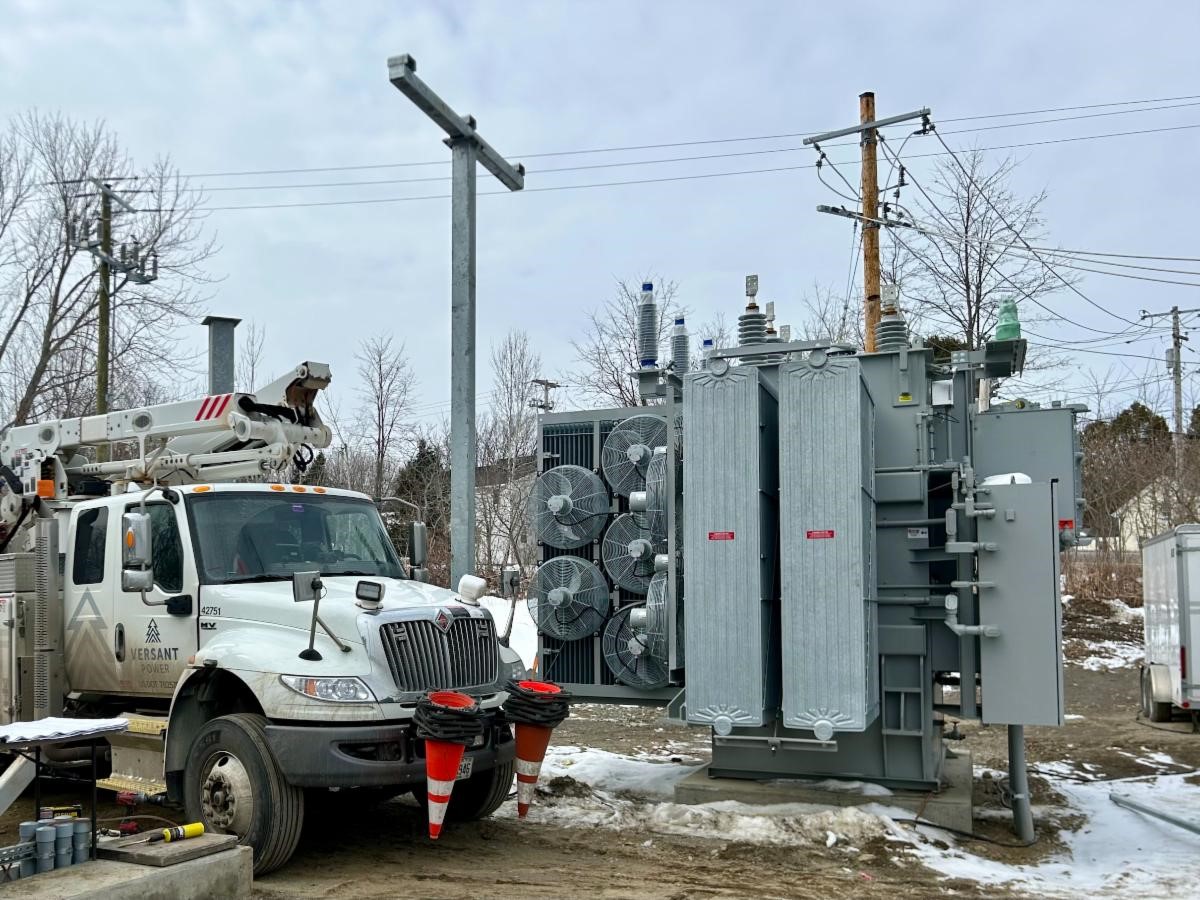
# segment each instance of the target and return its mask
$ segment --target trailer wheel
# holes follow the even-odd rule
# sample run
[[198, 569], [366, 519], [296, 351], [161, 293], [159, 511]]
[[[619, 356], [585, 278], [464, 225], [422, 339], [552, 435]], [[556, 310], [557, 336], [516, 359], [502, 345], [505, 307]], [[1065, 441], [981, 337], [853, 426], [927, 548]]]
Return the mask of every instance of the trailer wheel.
[[264, 729], [266, 718], [260, 715], [239, 713], [213, 719], [200, 729], [189, 752], [184, 771], [184, 799], [188, 820], [202, 822], [206, 831], [237, 835], [239, 844], [253, 848], [255, 877], [282, 867], [292, 856], [300, 837], [304, 816], [304, 792], [287, 783], [268, 747]]
[[[474, 821], [488, 817], [498, 809], [507, 798], [513, 785], [515, 766], [514, 762], [510, 761], [477, 774], [455, 785], [446, 812], [446, 820], [459, 822]], [[414, 798], [422, 808], [427, 810], [427, 800], [424, 784], [413, 789]]]
[[1148, 666], [1143, 666], [1140, 671], [1141, 689], [1141, 699], [1142, 713], [1149, 721], [1157, 723], [1171, 722], [1173, 710], [1171, 702], [1155, 702], [1153, 696], [1152, 677]]

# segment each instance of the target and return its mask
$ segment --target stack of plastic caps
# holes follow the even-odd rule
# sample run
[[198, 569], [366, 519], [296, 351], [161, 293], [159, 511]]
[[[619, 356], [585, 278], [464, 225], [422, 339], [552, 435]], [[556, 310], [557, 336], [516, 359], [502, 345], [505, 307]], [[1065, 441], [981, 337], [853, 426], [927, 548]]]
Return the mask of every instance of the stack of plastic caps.
[[465, 748], [484, 732], [484, 722], [478, 702], [468, 695], [452, 691], [436, 691], [428, 694], [418, 702], [414, 718], [418, 737], [424, 739], [425, 753], [429, 837], [435, 840], [439, 837]]
[[55, 868], [55, 850], [56, 828], [46, 820], [40, 820], [35, 832], [36, 852], [36, 873], [43, 873], [51, 871]]
[[55, 869], [70, 867], [73, 863], [74, 859], [73, 838], [75, 821], [73, 817], [64, 816], [55, 818], [54, 825], [56, 834], [55, 839]]
[[90, 823], [84, 819], [76, 819], [74, 823], [73, 842], [73, 863], [80, 864], [89, 860], [91, 847], [91, 832]]
[[[35, 841], [35, 834], [39, 823], [35, 821], [26, 821], [19, 824], [19, 840], [23, 843]], [[36, 873], [36, 857], [21, 860], [18, 871], [21, 878], [29, 877]]]
[[506, 717], [515, 724], [518, 816], [525, 818], [534, 797], [536, 786], [552, 732], [569, 714], [570, 695], [554, 683], [539, 681], [508, 682], [506, 689], [509, 695], [503, 706]]

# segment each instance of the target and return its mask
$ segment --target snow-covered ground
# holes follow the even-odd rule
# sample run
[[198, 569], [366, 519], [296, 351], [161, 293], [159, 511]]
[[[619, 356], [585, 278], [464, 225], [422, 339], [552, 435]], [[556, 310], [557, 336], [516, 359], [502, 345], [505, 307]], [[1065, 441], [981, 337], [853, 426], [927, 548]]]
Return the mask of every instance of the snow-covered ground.
[[1197, 839], [1185, 830], [1117, 806], [1109, 798], [1114, 791], [1200, 822], [1200, 787], [1188, 783], [1180, 765], [1163, 753], [1144, 752], [1147, 777], [1101, 782], [1099, 776], [1062, 763], [1041, 764], [1037, 770], [1067, 802], [1069, 807], [1037, 811], [1041, 821], [1081, 814], [1084, 823], [1059, 833], [1065, 849], [1034, 865], [1019, 865], [996, 861], [973, 852], [978, 844], [960, 841], [936, 828], [901, 823], [912, 813], [887, 806], [886, 793], [864, 806], [829, 809], [800, 803], [761, 807], [729, 801], [693, 806], [673, 803], [674, 786], [698, 767], [701, 760], [626, 756], [595, 749], [566, 746], [552, 748], [544, 765], [538, 799], [530, 818], [567, 827], [596, 827], [645, 834], [651, 843], [656, 833], [762, 845], [807, 847], [854, 856], [864, 842], [880, 837], [889, 843], [896, 862], [917, 860], [939, 874], [1056, 897], [1114, 897], [1127, 895], [1166, 898], [1195, 897], [1200, 868], [1188, 850]]

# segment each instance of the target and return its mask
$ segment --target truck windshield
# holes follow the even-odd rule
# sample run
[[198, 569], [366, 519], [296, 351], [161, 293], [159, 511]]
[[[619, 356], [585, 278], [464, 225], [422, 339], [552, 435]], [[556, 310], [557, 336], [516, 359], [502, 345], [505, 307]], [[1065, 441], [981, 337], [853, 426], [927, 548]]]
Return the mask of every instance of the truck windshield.
[[194, 541], [198, 554], [197, 565], [204, 583], [227, 583], [290, 579], [294, 572], [318, 570], [324, 575], [371, 575], [403, 579], [404, 572], [375, 506], [369, 501], [329, 495], [272, 493], [241, 491], [187, 495]]

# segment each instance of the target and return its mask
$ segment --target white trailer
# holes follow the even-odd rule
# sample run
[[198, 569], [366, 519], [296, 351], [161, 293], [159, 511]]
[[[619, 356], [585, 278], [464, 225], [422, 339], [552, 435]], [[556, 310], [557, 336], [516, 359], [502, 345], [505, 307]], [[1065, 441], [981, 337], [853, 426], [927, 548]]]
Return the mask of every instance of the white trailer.
[[1189, 712], [1200, 709], [1200, 680], [1196, 670], [1198, 649], [1194, 642], [1200, 635], [1200, 524], [1185, 524], [1145, 541], [1142, 548], [1143, 570], [1145, 657], [1141, 670], [1141, 704], [1143, 715], [1156, 722], [1169, 720], [1176, 709]]

